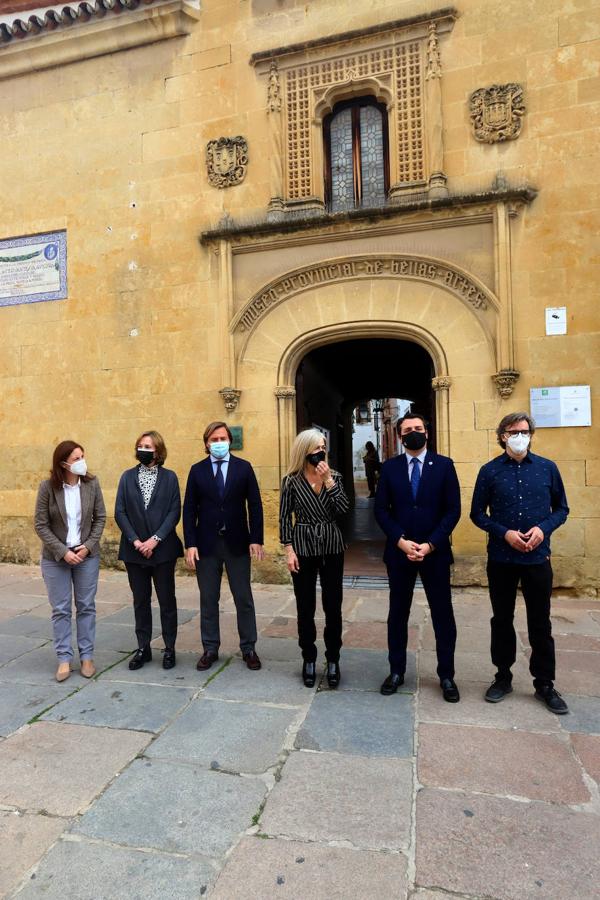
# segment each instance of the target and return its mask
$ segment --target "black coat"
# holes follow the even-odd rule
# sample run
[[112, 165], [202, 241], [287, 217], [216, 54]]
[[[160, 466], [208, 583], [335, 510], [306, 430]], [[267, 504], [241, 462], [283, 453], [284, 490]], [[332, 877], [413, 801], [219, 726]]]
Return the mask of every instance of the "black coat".
[[[181, 503], [178, 479], [173, 471], [159, 467], [156, 485], [153, 491], [148, 508], [144, 508], [143, 498], [138, 479], [139, 465], [124, 472], [119, 482], [115, 506], [115, 519], [122, 533], [118, 558], [126, 563], [136, 563], [140, 565], [154, 566], [183, 556], [183, 546], [175, 530], [181, 515]], [[133, 547], [133, 542], [138, 539], [144, 541], [155, 535], [161, 539], [151, 557], [147, 559]]]
[[201, 557], [214, 553], [219, 524], [225, 524], [225, 541], [232, 552], [239, 555], [247, 553], [250, 544], [263, 544], [263, 512], [259, 487], [252, 467], [248, 461], [230, 455], [223, 501], [219, 498], [210, 457], [193, 465], [188, 476], [183, 509], [183, 522], [185, 546], [197, 548]]

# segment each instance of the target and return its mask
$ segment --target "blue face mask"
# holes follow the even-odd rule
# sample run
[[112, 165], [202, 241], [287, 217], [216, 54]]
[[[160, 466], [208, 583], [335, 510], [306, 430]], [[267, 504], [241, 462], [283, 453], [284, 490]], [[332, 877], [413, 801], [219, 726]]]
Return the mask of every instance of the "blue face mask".
[[209, 444], [209, 448], [210, 454], [213, 458], [218, 459], [222, 459], [226, 457], [229, 452], [230, 444], [228, 441], [218, 441]]

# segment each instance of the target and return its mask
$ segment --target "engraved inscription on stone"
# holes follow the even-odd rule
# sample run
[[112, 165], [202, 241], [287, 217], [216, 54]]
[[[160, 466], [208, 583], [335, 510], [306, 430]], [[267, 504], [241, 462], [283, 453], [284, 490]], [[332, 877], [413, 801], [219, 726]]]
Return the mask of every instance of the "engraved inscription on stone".
[[469, 99], [471, 119], [475, 138], [481, 142], [492, 143], [515, 139], [520, 135], [522, 120], [526, 110], [523, 95], [523, 89], [519, 84], [510, 83], [503, 85], [493, 85], [487, 88], [482, 88], [472, 93]]
[[269, 310], [290, 295], [317, 285], [359, 278], [384, 277], [396, 276], [425, 281], [443, 286], [467, 301], [477, 310], [487, 310], [488, 299], [483, 291], [465, 275], [443, 264], [415, 257], [396, 257], [390, 258], [358, 257], [351, 260], [315, 264], [290, 274], [276, 281], [250, 302], [234, 324], [234, 330], [249, 331], [257, 320]]
[[206, 157], [208, 180], [214, 187], [223, 188], [235, 185], [242, 182], [246, 174], [248, 162], [248, 145], [246, 140], [242, 135], [231, 138], [224, 137], [208, 142], [206, 150]]

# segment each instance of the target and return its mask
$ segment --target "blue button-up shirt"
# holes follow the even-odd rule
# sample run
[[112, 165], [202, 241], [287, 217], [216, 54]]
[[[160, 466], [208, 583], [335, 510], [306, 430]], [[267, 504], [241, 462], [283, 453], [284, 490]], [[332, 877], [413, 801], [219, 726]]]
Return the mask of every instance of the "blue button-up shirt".
[[[482, 467], [476, 480], [471, 507], [470, 517], [474, 524], [488, 533], [488, 556], [491, 561], [522, 564], [540, 564], [550, 557], [550, 536], [554, 530], [564, 523], [569, 513], [565, 491], [558, 467], [552, 461], [529, 452], [520, 462], [511, 457], [506, 452]], [[544, 533], [544, 539], [534, 551], [522, 552], [514, 549], [505, 541], [504, 536], [509, 529], [525, 532], [537, 525]]]

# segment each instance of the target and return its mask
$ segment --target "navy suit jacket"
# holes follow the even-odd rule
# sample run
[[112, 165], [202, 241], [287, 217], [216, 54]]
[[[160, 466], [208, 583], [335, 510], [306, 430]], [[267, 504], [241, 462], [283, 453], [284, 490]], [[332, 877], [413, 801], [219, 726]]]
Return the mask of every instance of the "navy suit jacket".
[[453, 462], [450, 458], [427, 451], [422, 468], [422, 472], [416, 499], [413, 499], [408, 470], [408, 456], [404, 454], [386, 461], [382, 467], [374, 505], [375, 518], [387, 537], [383, 560], [388, 565], [415, 564], [407, 562], [405, 554], [396, 546], [401, 536], [419, 543], [430, 542], [435, 548], [435, 553], [452, 561], [450, 534], [460, 519], [461, 509], [459, 484]]
[[223, 501], [220, 500], [211, 462], [209, 457], [193, 465], [188, 476], [183, 508], [183, 523], [185, 548], [196, 547], [201, 556], [213, 554], [220, 524], [225, 524], [224, 536], [228, 547], [235, 554], [247, 553], [250, 544], [263, 544], [263, 511], [259, 488], [252, 466], [246, 460], [230, 455]]
[[[172, 471], [159, 467], [156, 483], [147, 509], [144, 508], [143, 498], [138, 479], [139, 465], [122, 473], [118, 487], [115, 506], [115, 520], [122, 533], [118, 558], [126, 562], [147, 566], [154, 566], [183, 556], [182, 544], [175, 530], [181, 515], [181, 505], [179, 485], [176, 474]], [[132, 546], [136, 539], [144, 541], [156, 534], [161, 540], [148, 560]]]

